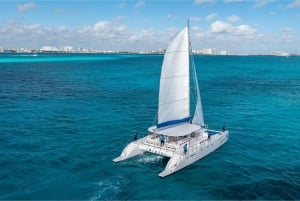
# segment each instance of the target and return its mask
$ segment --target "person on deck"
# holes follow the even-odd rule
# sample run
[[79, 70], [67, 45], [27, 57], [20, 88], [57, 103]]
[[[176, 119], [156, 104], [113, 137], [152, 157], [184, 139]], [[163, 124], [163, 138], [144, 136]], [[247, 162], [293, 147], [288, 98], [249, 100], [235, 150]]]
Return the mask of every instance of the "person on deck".
[[162, 134], [160, 137], [161, 146], [163, 146], [165, 141], [165, 138]]
[[138, 137], [136, 132], [134, 135], [134, 141], [137, 141]]
[[185, 156], [187, 152], [187, 145], [186, 143], [183, 147], [184, 151]]
[[222, 128], [222, 131], [225, 132], [226, 130], [226, 125], [224, 124]]

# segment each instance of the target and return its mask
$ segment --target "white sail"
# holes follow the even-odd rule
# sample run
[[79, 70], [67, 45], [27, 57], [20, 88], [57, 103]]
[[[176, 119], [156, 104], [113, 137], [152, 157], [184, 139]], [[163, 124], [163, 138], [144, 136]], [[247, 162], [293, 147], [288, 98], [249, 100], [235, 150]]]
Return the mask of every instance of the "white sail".
[[193, 119], [192, 122], [194, 124], [201, 125], [199, 126], [204, 126], [204, 121], [202, 108], [202, 104], [201, 100], [199, 87], [198, 84], [197, 76], [195, 66], [194, 67], [194, 77], [195, 81], [196, 95], [197, 96], [196, 99], [197, 99], [196, 106]]
[[159, 99], [158, 118], [158, 122], [157, 126], [158, 128], [167, 126], [183, 122], [188, 122], [190, 117], [190, 99], [189, 95], [190, 91], [189, 80], [189, 47], [188, 28], [186, 27], [179, 33], [174, 37], [166, 51], [163, 62], [160, 81]]

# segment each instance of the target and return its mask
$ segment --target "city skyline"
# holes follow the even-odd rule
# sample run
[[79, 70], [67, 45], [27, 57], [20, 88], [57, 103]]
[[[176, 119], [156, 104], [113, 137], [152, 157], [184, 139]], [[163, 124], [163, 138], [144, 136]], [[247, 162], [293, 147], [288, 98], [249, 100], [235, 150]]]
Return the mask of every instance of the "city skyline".
[[38, 49], [43, 46], [71, 46], [75, 48], [87, 48], [105, 51], [145, 51], [165, 49], [172, 36], [186, 25], [186, 20], [190, 19], [190, 30], [193, 49], [215, 48], [221, 50], [226, 50], [233, 53], [267, 53], [275, 51], [280, 51], [292, 53], [299, 53], [300, 39], [300, 28], [298, 24], [300, 17], [300, 0], [277, 1], [273, 0], [209, 0], [175, 1], [102, 1], [75, 0], [73, 1], [3, 1], [0, 5], [0, 47], [11, 48], [21, 48]]

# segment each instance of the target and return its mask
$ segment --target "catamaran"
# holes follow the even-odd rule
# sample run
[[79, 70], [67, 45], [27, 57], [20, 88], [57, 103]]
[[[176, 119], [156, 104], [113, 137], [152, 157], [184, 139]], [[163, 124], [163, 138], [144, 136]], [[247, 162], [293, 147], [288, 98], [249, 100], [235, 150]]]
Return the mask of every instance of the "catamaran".
[[[140, 139], [136, 138], [126, 146], [119, 157], [112, 160], [116, 163], [132, 157], [148, 152], [164, 156], [170, 158], [164, 170], [158, 176], [164, 177], [174, 173], [206, 156], [221, 146], [228, 140], [229, 132], [223, 125], [222, 131], [210, 130], [204, 122], [200, 92], [198, 84], [196, 70], [192, 53], [189, 32], [189, 26], [187, 26], [176, 35], [170, 43], [164, 55], [160, 79], [159, 98], [157, 124], [148, 128], [148, 135]], [[192, 118], [190, 112], [191, 103], [190, 96], [192, 91], [194, 91], [196, 100], [194, 113]], [[195, 90], [191, 90], [192, 82]], [[193, 77], [193, 82], [189, 79]]]

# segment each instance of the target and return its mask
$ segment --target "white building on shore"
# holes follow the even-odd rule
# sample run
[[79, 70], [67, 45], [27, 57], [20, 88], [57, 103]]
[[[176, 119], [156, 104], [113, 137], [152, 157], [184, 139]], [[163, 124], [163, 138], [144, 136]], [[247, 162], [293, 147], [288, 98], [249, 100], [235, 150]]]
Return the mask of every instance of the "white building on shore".
[[59, 51], [60, 50], [56, 47], [50, 46], [42, 46], [40, 50], [40, 51], [51, 52]]
[[72, 52], [73, 51], [73, 47], [71, 46], [64, 46], [60, 48], [62, 49], [61, 50], [64, 52]]

